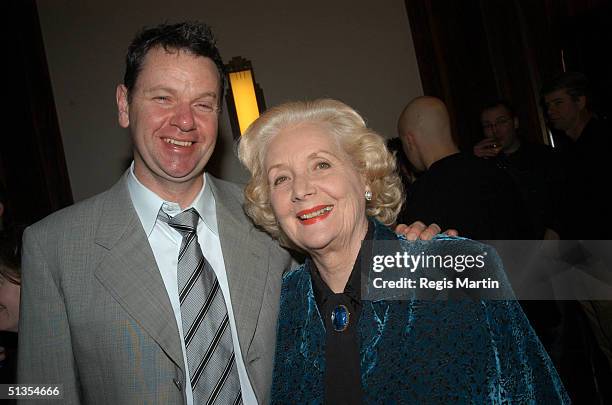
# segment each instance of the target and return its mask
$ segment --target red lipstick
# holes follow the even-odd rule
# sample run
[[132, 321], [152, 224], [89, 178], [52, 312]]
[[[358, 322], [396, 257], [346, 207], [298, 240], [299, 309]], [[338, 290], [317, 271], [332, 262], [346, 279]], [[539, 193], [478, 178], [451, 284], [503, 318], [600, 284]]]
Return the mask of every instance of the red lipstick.
[[[298, 218], [302, 224], [307, 225], [313, 224], [321, 221], [327, 218], [333, 209], [333, 205], [318, 205], [309, 209], [298, 212], [297, 215]], [[319, 215], [315, 216], [311, 218], [302, 219], [303, 216], [311, 214], [322, 210], [326, 210]]]

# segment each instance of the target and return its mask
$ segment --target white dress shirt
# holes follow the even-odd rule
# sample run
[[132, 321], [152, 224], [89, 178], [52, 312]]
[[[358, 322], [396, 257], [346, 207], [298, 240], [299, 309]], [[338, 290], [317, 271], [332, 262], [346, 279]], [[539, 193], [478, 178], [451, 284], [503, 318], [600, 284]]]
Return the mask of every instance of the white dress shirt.
[[162, 221], [158, 221], [157, 217], [160, 209], [172, 217], [189, 208], [195, 208], [200, 216], [197, 229], [198, 241], [203, 254], [215, 273], [225, 300], [227, 307], [236, 362], [244, 404], [257, 404], [256, 398], [248, 377], [240, 348], [230, 294], [227, 275], [221, 248], [218, 230], [215, 201], [205, 175], [203, 175], [203, 186], [191, 205], [181, 210], [180, 206], [174, 202], [165, 201], [156, 194], [144, 186], [135, 176], [132, 163], [127, 183], [132, 202], [142, 224], [153, 252], [173, 309], [181, 339], [182, 352], [185, 360], [187, 405], [193, 405], [193, 395], [189, 377], [189, 371], [183, 333], [178, 288], [177, 268], [178, 264], [178, 256], [182, 240], [180, 233]]

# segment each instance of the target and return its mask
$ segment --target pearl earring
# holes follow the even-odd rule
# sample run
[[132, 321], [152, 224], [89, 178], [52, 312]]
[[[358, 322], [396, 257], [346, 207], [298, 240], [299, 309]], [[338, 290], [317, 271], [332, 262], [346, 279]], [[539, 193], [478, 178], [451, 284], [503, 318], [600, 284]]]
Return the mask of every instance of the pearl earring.
[[368, 191], [365, 191], [365, 197], [366, 201], [371, 201], [372, 199], [372, 192], [370, 190], [366, 190]]

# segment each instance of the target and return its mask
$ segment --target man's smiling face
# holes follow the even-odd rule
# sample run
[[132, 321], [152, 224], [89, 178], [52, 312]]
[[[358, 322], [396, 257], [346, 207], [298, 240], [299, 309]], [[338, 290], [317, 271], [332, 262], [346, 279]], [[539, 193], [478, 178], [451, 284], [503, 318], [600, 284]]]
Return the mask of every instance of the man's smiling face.
[[182, 183], [199, 181], [216, 143], [218, 124], [218, 105], [220, 98], [220, 77], [216, 66], [211, 59], [194, 55], [183, 50], [166, 51], [162, 46], [148, 51], [129, 100], [124, 85], [119, 86], [117, 92], [120, 125], [131, 129], [134, 145], [134, 171], [139, 180], [153, 191], [161, 195], [159, 188], [172, 187], [173, 183]]

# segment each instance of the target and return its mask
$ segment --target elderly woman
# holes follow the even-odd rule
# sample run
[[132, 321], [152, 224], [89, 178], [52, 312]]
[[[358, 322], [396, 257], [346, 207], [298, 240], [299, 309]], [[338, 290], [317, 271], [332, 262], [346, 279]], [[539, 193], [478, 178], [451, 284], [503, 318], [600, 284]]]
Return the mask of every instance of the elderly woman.
[[[272, 397], [273, 403], [541, 403], [565, 403], [569, 400], [548, 357], [516, 302], [391, 300], [368, 301], [361, 298], [360, 278], [364, 267], [362, 241], [391, 240], [406, 252], [418, 254], [414, 243], [398, 237], [387, 227], [394, 223], [401, 204], [402, 192], [393, 157], [386, 148], [383, 139], [367, 127], [360, 115], [348, 106], [334, 99], [282, 104], [265, 112], [245, 133], [239, 147], [239, 157], [253, 175], [245, 190], [245, 209], [253, 221], [287, 246], [305, 253], [308, 257], [303, 265], [283, 276]], [[454, 238], [462, 244], [484, 246], [468, 240]]]

